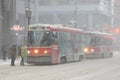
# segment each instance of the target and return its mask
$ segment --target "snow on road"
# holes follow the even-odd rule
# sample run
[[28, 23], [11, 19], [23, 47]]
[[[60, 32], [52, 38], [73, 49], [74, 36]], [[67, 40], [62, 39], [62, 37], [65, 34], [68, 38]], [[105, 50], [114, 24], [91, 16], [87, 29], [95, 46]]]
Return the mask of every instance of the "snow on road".
[[[0, 65], [7, 65], [11, 63], [11, 59], [6, 59], [4, 62], [1, 58], [0, 60]], [[21, 63], [20, 62], [20, 58], [18, 58], [15, 60], [15, 64]]]
[[13, 67], [8, 66], [10, 61], [11, 60], [6, 61], [6, 63], [0, 61], [3, 65], [1, 63], [0, 68], [0, 80], [119, 80], [120, 78], [120, 56], [119, 52], [115, 52], [114, 56], [110, 58], [98, 59], [88, 60], [84, 60], [81, 62], [77, 62], [64, 64], [52, 65], [28, 65], [28, 64], [24, 66], [20, 66], [19, 63], [20, 59], [16, 60], [16, 63], [17, 65]]
[[[107, 64], [107, 66], [103, 66], [102, 69], [99, 69], [95, 71], [89, 72], [88, 74], [84, 75], [80, 76], [82, 75], [69, 79], [70, 80], [120, 80], [120, 54], [118, 51], [114, 52], [114, 55], [111, 60], [109, 57], [110, 60], [109, 61], [105, 61], [103, 62]], [[103, 60], [105, 60], [104, 58]], [[102, 62], [101, 64], [103, 64]]]
[[0, 65], [9, 64], [10, 64], [10, 60], [5, 60], [7, 61], [0, 60]]

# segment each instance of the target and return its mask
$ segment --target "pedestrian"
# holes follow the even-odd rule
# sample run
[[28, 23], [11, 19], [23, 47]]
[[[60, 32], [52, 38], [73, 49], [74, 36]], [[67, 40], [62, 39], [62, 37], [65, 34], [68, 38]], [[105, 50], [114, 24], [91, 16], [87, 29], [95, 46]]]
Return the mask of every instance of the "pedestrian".
[[21, 46], [21, 52], [20, 50], [21, 54], [20, 52], [21, 60], [20, 65], [24, 65], [24, 61], [26, 53], [26, 47], [25, 46]]
[[7, 50], [7, 48], [5, 44], [3, 44], [1, 50], [4, 62], [6, 60]]
[[11, 60], [11, 66], [15, 66], [15, 61], [17, 52], [16, 45], [12, 45], [10, 48]]

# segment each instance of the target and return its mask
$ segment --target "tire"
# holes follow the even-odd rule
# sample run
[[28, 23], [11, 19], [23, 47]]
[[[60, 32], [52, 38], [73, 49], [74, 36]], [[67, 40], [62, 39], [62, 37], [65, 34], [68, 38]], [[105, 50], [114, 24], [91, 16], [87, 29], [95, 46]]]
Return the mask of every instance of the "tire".
[[80, 57], [79, 55], [79, 61], [78, 59], [79, 62], [82, 61], [83, 57], [82, 54]]
[[60, 60], [60, 63], [66, 63], [66, 57], [62, 57]]
[[114, 56], [113, 55], [113, 54], [112, 52], [110, 57]]

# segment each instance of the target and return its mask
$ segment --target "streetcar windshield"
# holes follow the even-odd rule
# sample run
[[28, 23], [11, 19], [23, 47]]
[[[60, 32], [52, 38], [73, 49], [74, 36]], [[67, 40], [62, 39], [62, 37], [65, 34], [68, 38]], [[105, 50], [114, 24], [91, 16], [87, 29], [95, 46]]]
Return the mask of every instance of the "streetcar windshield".
[[90, 35], [85, 35], [84, 37], [85, 45], [88, 46], [103, 46], [107, 45], [108, 46], [112, 45], [112, 39], [102, 36], [98, 36]]
[[56, 34], [52, 34], [54, 33], [50, 31], [29, 31], [28, 34], [28, 40], [27, 41], [29, 46], [39, 47], [40, 46], [52, 46], [50, 45], [54, 42], [56, 42], [57, 38], [56, 40], [57, 36]]
[[85, 39], [84, 37], [85, 41], [85, 44], [88, 46], [99, 46], [99, 41], [100, 39], [96, 36], [89, 35], [85, 35]]

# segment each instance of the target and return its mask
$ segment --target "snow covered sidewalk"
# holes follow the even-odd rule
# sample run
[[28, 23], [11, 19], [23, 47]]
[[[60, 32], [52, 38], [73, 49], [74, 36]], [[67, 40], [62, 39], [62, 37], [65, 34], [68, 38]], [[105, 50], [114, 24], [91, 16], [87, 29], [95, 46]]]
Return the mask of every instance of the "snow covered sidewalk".
[[0, 65], [10, 64], [10, 59], [9, 59], [5, 61], [4, 62], [1, 58], [0, 60]]
[[[9, 64], [11, 63], [11, 59], [6, 59], [4, 62], [3, 59], [0, 59], [0, 65], [4, 65]], [[15, 61], [15, 65], [16, 64], [20, 63], [20, 59], [18, 57]]]

